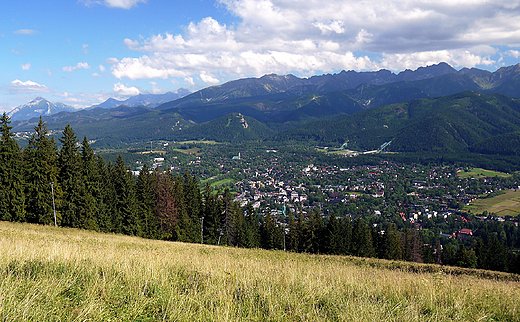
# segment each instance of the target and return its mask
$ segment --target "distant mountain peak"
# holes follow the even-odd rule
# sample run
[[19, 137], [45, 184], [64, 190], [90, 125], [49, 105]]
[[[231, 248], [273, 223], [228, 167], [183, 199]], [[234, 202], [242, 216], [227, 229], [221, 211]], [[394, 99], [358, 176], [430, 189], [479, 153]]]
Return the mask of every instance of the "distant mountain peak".
[[19, 106], [8, 112], [8, 116], [14, 121], [19, 120], [27, 120], [34, 117], [45, 116], [55, 114], [64, 111], [75, 111], [76, 109], [68, 105], [59, 102], [53, 103], [42, 97], [36, 97], [36, 98], [25, 104]]

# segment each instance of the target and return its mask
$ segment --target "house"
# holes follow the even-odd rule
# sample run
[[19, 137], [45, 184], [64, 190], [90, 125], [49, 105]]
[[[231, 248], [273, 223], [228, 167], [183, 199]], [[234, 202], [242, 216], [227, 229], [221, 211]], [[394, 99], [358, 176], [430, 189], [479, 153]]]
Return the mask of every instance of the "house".
[[473, 232], [472, 230], [467, 228], [464, 228], [460, 230], [455, 232], [452, 234], [454, 238], [461, 240], [465, 240], [468, 239], [473, 236]]

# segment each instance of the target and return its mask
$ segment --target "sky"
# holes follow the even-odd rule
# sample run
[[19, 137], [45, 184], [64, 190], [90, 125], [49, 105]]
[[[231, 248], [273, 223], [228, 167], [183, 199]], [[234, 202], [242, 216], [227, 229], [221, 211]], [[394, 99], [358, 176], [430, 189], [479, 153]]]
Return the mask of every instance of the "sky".
[[83, 109], [111, 98], [124, 99], [137, 94], [174, 92], [182, 88], [192, 91], [240, 78], [261, 76], [267, 74], [291, 74], [301, 77], [339, 72], [343, 70], [372, 71], [387, 69], [397, 73], [404, 70], [445, 62], [457, 69], [474, 67], [491, 71], [520, 62], [520, 0], [413, 0], [393, 1], [371, 0], [199, 0], [184, 1], [169, 0], [19, 0], [0, 2], [0, 112], [8, 111], [39, 96]]

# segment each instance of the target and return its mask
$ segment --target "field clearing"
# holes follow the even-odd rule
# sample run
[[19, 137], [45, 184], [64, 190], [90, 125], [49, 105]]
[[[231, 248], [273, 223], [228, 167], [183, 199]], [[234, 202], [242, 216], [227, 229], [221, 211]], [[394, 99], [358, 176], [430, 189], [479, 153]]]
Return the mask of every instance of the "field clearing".
[[0, 320], [56, 321], [68, 320], [113, 321], [152, 321], [162, 320], [185, 321], [479, 321], [520, 321], [520, 276], [503, 273], [340, 256], [324, 256], [290, 253], [279, 251], [252, 250], [204, 245], [156, 241], [126, 236], [44, 226], [0, 222]]
[[489, 214], [493, 213], [498, 216], [504, 217], [505, 216], [515, 216], [520, 214], [520, 190], [507, 190], [504, 194], [500, 194], [500, 195], [489, 198], [477, 199], [471, 202], [470, 205], [465, 207], [465, 209], [470, 210], [474, 214], [482, 213], [486, 210]]
[[188, 140], [186, 141], [180, 141], [175, 143], [180, 144], [199, 144], [197, 143], [204, 144], [210, 144], [214, 145], [221, 144], [223, 143], [211, 140]]
[[172, 151], [180, 152], [186, 154], [193, 155], [191, 154], [198, 156], [202, 155], [201, 150], [201, 148], [195, 147], [194, 148], [188, 149], [175, 149]]
[[468, 171], [459, 171], [457, 175], [461, 178], [470, 178], [472, 177], [478, 179], [488, 177], [501, 177], [506, 178], [511, 176], [512, 175], [506, 173], [483, 169], [481, 168], [474, 168]]

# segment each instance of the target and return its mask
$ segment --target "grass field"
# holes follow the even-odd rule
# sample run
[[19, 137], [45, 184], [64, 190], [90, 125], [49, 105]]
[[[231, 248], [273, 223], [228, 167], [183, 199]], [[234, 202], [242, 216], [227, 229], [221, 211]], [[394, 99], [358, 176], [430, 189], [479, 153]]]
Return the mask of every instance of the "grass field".
[[5, 321], [471, 321], [520, 321], [520, 276], [503, 273], [349, 257], [298, 254], [279, 251], [250, 250], [204, 245], [155, 241], [125, 236], [43, 226], [0, 222], [0, 320]]
[[214, 144], [223, 144], [221, 143], [216, 141], [210, 140], [189, 140], [187, 141], [180, 141], [175, 143], [180, 144]]
[[198, 156], [202, 155], [201, 150], [200, 148], [196, 147], [189, 149], [175, 149], [172, 151], [180, 152], [182, 153], [191, 155], [192, 154]]
[[467, 171], [459, 171], [457, 175], [461, 178], [469, 178], [471, 177], [479, 179], [479, 178], [492, 177], [510, 177], [511, 175], [506, 173], [483, 169], [481, 168], [474, 168]]
[[505, 193], [489, 198], [477, 199], [471, 202], [470, 205], [464, 208], [466, 211], [469, 210], [474, 214], [482, 213], [486, 210], [489, 214], [493, 213], [498, 216], [515, 216], [520, 214], [520, 190], [507, 190], [503, 192]]

